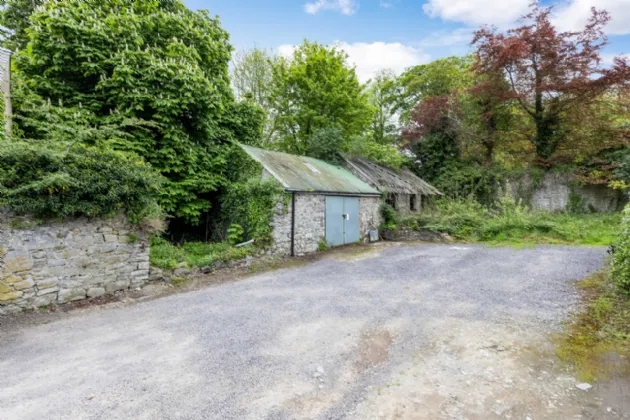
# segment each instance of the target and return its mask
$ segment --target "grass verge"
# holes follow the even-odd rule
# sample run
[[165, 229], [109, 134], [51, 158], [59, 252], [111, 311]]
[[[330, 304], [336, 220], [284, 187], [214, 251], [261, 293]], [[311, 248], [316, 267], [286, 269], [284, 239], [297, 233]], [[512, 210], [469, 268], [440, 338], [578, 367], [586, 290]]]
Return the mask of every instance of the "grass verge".
[[567, 325], [565, 331], [556, 338], [557, 354], [560, 359], [575, 366], [581, 379], [587, 381], [604, 380], [611, 377], [630, 376], [630, 299], [614, 283], [608, 271], [601, 271], [577, 283], [583, 294], [585, 302], [584, 310], [574, 315]]
[[150, 257], [150, 262], [152, 266], [165, 269], [173, 269], [183, 265], [187, 267], [203, 267], [208, 266], [218, 261], [225, 263], [234, 260], [242, 259], [251, 254], [255, 251], [255, 247], [251, 246], [236, 248], [226, 243], [218, 243], [188, 242], [181, 245], [174, 245], [162, 238], [158, 237], [151, 238]]

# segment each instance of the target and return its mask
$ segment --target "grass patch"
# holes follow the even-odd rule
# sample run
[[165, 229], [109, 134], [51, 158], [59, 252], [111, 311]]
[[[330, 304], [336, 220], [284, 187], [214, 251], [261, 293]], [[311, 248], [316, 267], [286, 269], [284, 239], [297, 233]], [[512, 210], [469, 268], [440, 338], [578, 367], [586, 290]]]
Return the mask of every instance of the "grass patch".
[[608, 246], [614, 242], [618, 234], [618, 227], [622, 216], [617, 213], [573, 214], [563, 213], [533, 212], [517, 203], [509, 200], [502, 200], [496, 203], [495, 207], [489, 209], [472, 200], [448, 200], [444, 199], [437, 202], [421, 214], [401, 221], [401, 225], [413, 228], [421, 228], [447, 233], [456, 238], [468, 242], [480, 242], [495, 245], [521, 247], [534, 244], [563, 244], [593, 246]]
[[157, 237], [152, 237], [151, 241], [150, 256], [150, 262], [152, 266], [165, 269], [173, 269], [183, 265], [187, 267], [203, 267], [211, 265], [219, 261], [225, 263], [234, 260], [242, 259], [252, 254], [255, 248], [252, 246], [247, 246], [239, 248], [233, 247], [226, 243], [187, 242], [180, 246], [172, 244], [163, 238]]
[[557, 348], [557, 355], [563, 360], [575, 366], [581, 379], [587, 381], [601, 380], [614, 376], [630, 376], [630, 300], [613, 282], [610, 273], [606, 271], [595, 274], [579, 282], [578, 285], [584, 296], [587, 305], [583, 311], [573, 316], [566, 329], [556, 340]]

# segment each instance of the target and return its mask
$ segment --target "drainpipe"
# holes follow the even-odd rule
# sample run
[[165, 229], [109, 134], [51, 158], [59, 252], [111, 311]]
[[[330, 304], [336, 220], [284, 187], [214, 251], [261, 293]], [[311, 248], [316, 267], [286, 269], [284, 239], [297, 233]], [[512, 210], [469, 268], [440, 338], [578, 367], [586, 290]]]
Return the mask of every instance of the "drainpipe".
[[295, 192], [292, 192], [292, 197], [291, 202], [292, 206], [291, 227], [291, 256], [294, 257], [295, 255], [295, 201]]

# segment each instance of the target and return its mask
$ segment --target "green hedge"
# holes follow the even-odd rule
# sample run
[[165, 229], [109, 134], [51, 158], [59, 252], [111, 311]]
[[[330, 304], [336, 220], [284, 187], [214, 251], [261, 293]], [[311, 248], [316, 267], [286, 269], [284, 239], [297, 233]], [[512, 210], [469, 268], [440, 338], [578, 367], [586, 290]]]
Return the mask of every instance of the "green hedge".
[[46, 143], [24, 142], [1, 142], [0, 147], [0, 205], [5, 206], [18, 213], [31, 214], [41, 218], [54, 217], [62, 218], [67, 217], [86, 216], [90, 217], [111, 215], [124, 210], [132, 221], [156, 216], [160, 211], [155, 200], [160, 187], [161, 177], [139, 158], [116, 152], [81, 145], [67, 146], [57, 146]]
[[613, 256], [613, 276], [616, 282], [626, 293], [630, 294], [630, 204], [624, 208], [620, 233], [618, 239], [615, 244]]

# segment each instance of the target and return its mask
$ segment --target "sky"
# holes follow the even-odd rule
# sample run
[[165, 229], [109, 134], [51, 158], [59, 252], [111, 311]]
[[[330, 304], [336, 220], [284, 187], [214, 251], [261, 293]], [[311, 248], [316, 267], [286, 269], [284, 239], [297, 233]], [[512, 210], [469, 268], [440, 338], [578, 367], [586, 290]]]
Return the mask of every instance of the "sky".
[[[222, 25], [230, 34], [233, 46], [238, 50], [255, 47], [267, 49], [277, 54], [288, 55], [294, 46], [306, 39], [328, 45], [337, 45], [348, 53], [349, 60], [356, 68], [359, 79], [364, 83], [380, 69], [389, 68], [398, 74], [408, 67], [452, 55], [462, 55], [470, 52], [471, 33], [482, 24], [491, 24], [503, 29], [513, 26], [520, 16], [526, 12], [532, 0], [182, 0], [190, 9], [207, 9], [213, 16], [218, 14]], [[554, 23], [563, 31], [583, 28], [592, 6], [608, 10], [612, 18], [606, 30], [610, 40], [603, 57], [605, 63], [611, 63], [614, 55], [627, 54], [630, 58], [630, 0], [544, 0], [543, 5], [555, 4]]]

